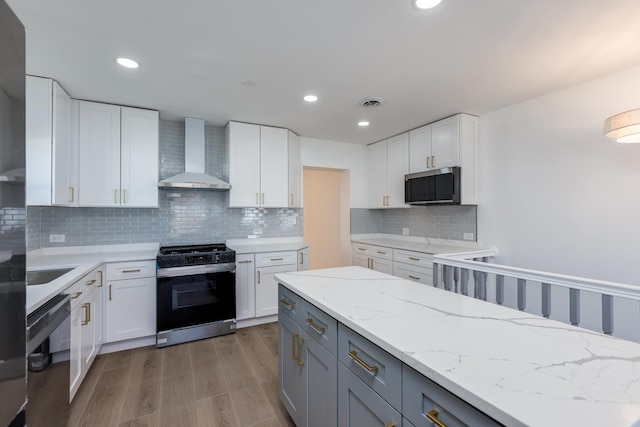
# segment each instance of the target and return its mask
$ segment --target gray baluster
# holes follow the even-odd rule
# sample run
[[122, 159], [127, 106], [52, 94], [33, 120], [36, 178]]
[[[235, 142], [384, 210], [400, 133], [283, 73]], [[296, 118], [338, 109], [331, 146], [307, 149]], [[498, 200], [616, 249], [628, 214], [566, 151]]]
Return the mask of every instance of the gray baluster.
[[453, 277], [453, 267], [444, 265], [446, 266], [443, 266], [443, 272], [444, 282], [443, 286], [445, 290], [451, 290], [451, 288]]
[[487, 274], [484, 272], [478, 272], [478, 286], [477, 288], [479, 293], [477, 297], [478, 298], [483, 300], [486, 301], [487, 297], [487, 293], [486, 280]]
[[580, 290], [576, 289], [570, 288], [570, 323], [575, 326], [578, 326], [580, 322]]
[[602, 326], [603, 332], [607, 335], [612, 335], [613, 329], [613, 296], [609, 295], [602, 294]]
[[459, 275], [459, 267], [454, 267], [453, 272], [454, 290], [455, 293], [458, 293]]
[[543, 317], [548, 318], [550, 317], [551, 305], [551, 284], [542, 283], [542, 311]]
[[496, 275], [496, 302], [498, 305], [502, 305], [504, 301], [504, 276], [502, 275]]
[[520, 311], [524, 311], [526, 307], [526, 280], [524, 279], [518, 279], [517, 282], [517, 306]]
[[466, 296], [468, 296], [468, 288], [469, 270], [467, 269], [462, 269], [461, 274], [461, 293]]
[[432, 269], [433, 275], [433, 285], [434, 287], [438, 287], [439, 273], [439, 264], [438, 264], [434, 262], [433, 265], [433, 271]]

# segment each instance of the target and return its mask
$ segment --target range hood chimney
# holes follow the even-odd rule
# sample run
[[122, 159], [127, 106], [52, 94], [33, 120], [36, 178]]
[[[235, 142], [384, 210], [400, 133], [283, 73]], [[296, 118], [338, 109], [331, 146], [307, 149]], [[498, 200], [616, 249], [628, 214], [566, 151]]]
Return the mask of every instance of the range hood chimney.
[[203, 119], [189, 118], [185, 118], [185, 172], [162, 180], [158, 184], [158, 188], [183, 188], [196, 189], [219, 190], [219, 191], [232, 189], [230, 184], [205, 173], [205, 124]]

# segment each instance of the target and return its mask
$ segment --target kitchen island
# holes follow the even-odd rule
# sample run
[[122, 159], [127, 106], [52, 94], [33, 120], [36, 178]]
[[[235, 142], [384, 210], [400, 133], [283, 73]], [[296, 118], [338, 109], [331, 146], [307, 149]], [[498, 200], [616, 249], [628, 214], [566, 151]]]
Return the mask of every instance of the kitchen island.
[[[512, 426], [640, 426], [640, 344], [616, 338], [402, 279], [360, 267], [340, 268], [278, 274], [276, 278], [283, 288], [337, 321], [340, 330], [350, 330], [379, 347], [401, 363], [403, 373], [413, 370], [501, 424]], [[403, 390], [403, 400], [396, 409], [401, 412], [407, 400]], [[338, 355], [338, 371], [343, 359]], [[287, 351], [296, 353], [289, 343]], [[284, 298], [280, 304], [291, 306]], [[302, 360], [298, 348], [297, 361]], [[282, 315], [279, 322], [288, 321]]]

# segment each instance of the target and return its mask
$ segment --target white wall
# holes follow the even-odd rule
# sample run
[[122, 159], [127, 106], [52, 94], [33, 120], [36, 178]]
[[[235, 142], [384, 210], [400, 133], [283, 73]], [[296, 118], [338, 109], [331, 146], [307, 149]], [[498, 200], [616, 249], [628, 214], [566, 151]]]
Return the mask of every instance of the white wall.
[[350, 190], [351, 208], [367, 208], [367, 203], [366, 183], [367, 175], [367, 159], [366, 146], [359, 144], [304, 137], [300, 137], [302, 166], [306, 166], [350, 170]]
[[605, 138], [602, 132], [604, 120], [613, 114], [640, 107], [640, 66], [485, 115], [480, 117], [479, 176], [478, 237], [482, 244], [496, 246], [500, 252], [499, 263], [573, 275], [640, 285], [640, 144], [619, 144]]

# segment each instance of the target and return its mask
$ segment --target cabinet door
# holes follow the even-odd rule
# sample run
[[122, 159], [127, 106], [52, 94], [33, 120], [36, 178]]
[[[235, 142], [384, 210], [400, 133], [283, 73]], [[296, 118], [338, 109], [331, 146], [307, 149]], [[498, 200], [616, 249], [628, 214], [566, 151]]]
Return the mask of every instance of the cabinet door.
[[256, 311], [254, 316], [259, 317], [276, 314], [278, 311], [278, 284], [274, 276], [278, 273], [297, 271], [297, 264], [288, 265], [256, 268], [255, 301]]
[[51, 138], [52, 122], [52, 80], [38, 77], [26, 76], [26, 88], [25, 116], [26, 126], [25, 130], [26, 142], [26, 201], [28, 205], [51, 205], [52, 142]]
[[301, 155], [299, 136], [288, 130], [288, 169], [289, 207], [296, 208], [302, 208], [302, 178]]
[[71, 98], [57, 83], [53, 81], [53, 93], [52, 144], [52, 204], [56, 205], [71, 206], [77, 205], [77, 199], [76, 194], [78, 189], [77, 180], [78, 158], [77, 146], [72, 139], [71, 118]]
[[101, 267], [94, 271], [95, 284], [96, 290], [96, 301], [94, 321], [96, 322], [96, 341], [97, 351], [99, 352], [101, 347], [104, 342], [104, 338], [105, 334], [104, 329], [105, 324], [104, 321], [105, 296], [104, 275], [104, 267]]
[[297, 267], [298, 271], [304, 271], [309, 270], [310, 254], [310, 248], [307, 247], [298, 251], [298, 263]]
[[255, 267], [253, 254], [240, 254], [236, 256], [236, 319], [241, 320], [255, 317]]
[[352, 252], [352, 265], [359, 266], [366, 268], [370, 268], [370, 262], [371, 258], [369, 256], [354, 252], [353, 254]]
[[392, 275], [393, 273], [393, 263], [391, 260], [382, 258], [372, 257], [370, 266], [373, 270]]
[[409, 173], [414, 173], [426, 171], [431, 168], [432, 136], [432, 129], [431, 125], [427, 125], [409, 132]]
[[128, 339], [150, 336], [156, 334], [156, 277], [151, 278], [141, 278], [125, 280], [107, 281], [107, 295], [105, 319], [106, 323], [106, 332], [105, 343], [113, 342]]
[[369, 168], [368, 197], [368, 202], [369, 208], [381, 208], [386, 205], [387, 187], [386, 189], [387, 178], [386, 176], [387, 170], [386, 166], [387, 162], [387, 141], [382, 141], [368, 147]]
[[288, 133], [287, 129], [260, 126], [260, 186], [261, 192], [260, 203], [262, 207], [289, 207], [288, 179]]
[[342, 363], [338, 363], [338, 426], [343, 427], [349, 427], [376, 426], [383, 427], [391, 425], [401, 426], [402, 418], [400, 414], [383, 399], [347, 368]]
[[300, 426], [317, 427], [337, 427], [337, 359], [316, 341], [302, 330], [303, 343], [300, 353], [300, 359], [304, 364], [301, 389], [303, 400], [306, 404], [305, 418]]
[[121, 206], [126, 207], [158, 207], [158, 152], [159, 148], [158, 135], [158, 111], [121, 107]]
[[439, 168], [450, 167], [459, 165], [459, 149], [460, 127], [460, 114], [434, 123], [432, 125], [432, 168]]
[[404, 200], [404, 176], [409, 173], [409, 134], [405, 133], [392, 138], [387, 141], [387, 207], [406, 207]]
[[71, 312], [70, 319], [70, 401], [72, 400], [80, 386], [82, 378], [82, 353], [81, 355], [82, 327], [81, 325], [84, 312], [81, 304], [75, 307]]
[[79, 188], [78, 201], [80, 206], [119, 206], [121, 198], [120, 191], [120, 106], [80, 101], [79, 138]]
[[302, 389], [301, 379], [303, 374], [304, 366], [299, 365], [297, 359], [298, 345], [298, 341], [300, 337], [300, 330], [296, 323], [286, 315], [280, 315], [278, 321], [278, 326], [279, 330], [278, 339], [278, 391], [280, 399], [289, 414], [292, 418], [296, 426], [303, 427], [301, 422], [304, 418], [302, 414], [307, 403], [302, 401], [301, 391]]
[[229, 194], [230, 207], [259, 207], [260, 199], [260, 126], [242, 123], [229, 122], [226, 130], [227, 150], [229, 157], [229, 179], [232, 186]]
[[81, 325], [81, 351], [82, 375], [84, 376], [88, 370], [97, 354], [98, 349], [96, 339], [98, 336], [98, 323], [96, 320], [100, 314], [100, 310], [96, 308], [98, 307], [97, 289], [92, 289], [88, 296], [80, 306], [82, 310]]

